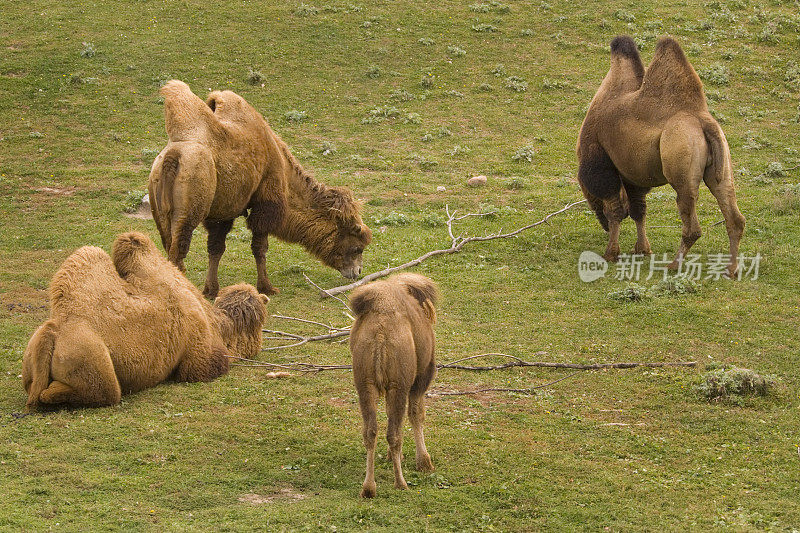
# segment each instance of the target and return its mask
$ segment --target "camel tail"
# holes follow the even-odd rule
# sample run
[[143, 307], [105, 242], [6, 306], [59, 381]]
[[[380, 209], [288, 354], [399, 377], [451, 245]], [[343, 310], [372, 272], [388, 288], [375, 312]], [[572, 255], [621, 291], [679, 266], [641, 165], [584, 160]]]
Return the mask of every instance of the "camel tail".
[[150, 203], [152, 214], [161, 235], [165, 251], [169, 252], [169, 244], [171, 232], [171, 217], [173, 209], [173, 200], [172, 196], [175, 180], [180, 170], [181, 162], [181, 155], [179, 149], [173, 148], [165, 153], [158, 167], [154, 168], [150, 180], [152, 187]]
[[373, 347], [373, 355], [374, 375], [375, 385], [380, 392], [386, 391], [388, 384], [388, 377], [386, 371], [387, 370], [386, 365], [387, 361], [386, 352], [386, 341], [385, 336], [381, 333], [379, 333], [374, 340]]
[[730, 160], [730, 154], [727, 141], [719, 125], [714, 120], [708, 120], [703, 122], [702, 126], [703, 132], [710, 149], [711, 161], [706, 171], [718, 184], [727, 178], [725, 176], [730, 176], [732, 172]]
[[51, 321], [46, 321], [33, 335], [26, 349], [23, 366], [23, 383], [28, 393], [28, 398], [26, 406], [29, 410], [38, 407], [40, 394], [48, 387], [51, 381], [50, 376], [51, 364], [55, 343], [56, 325]]

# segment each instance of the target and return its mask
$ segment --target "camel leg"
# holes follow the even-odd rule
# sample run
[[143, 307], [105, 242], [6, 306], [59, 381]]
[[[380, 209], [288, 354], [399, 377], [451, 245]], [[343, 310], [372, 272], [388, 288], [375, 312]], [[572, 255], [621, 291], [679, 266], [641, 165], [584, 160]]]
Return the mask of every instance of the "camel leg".
[[265, 257], [268, 250], [268, 233], [273, 230], [280, 219], [276, 213], [280, 212], [275, 202], [263, 202], [255, 205], [251, 208], [250, 213], [247, 218], [247, 224], [252, 233], [252, 238], [251, 249], [256, 262], [257, 274], [257, 289], [261, 294], [272, 295], [280, 292], [270, 284], [267, 273]]
[[[229, 369], [228, 351], [223, 345], [215, 346], [210, 345], [205, 342], [198, 341], [188, 348], [173, 372], [172, 377], [177, 382], [207, 382], [227, 373]], [[210, 332], [201, 336], [206, 339]]]
[[646, 194], [651, 189], [637, 186], [627, 182], [623, 182], [629, 203], [629, 214], [636, 224], [637, 238], [634, 248], [634, 254], [651, 254], [652, 252], [649, 241], [646, 235], [645, 225], [646, 213]]
[[406, 413], [408, 392], [395, 388], [390, 388], [386, 393], [386, 400], [388, 420], [387, 437], [389, 448], [389, 455], [393, 465], [395, 481], [394, 486], [399, 489], [406, 489], [408, 488], [402, 472], [402, 424]]
[[739, 267], [738, 262], [739, 244], [744, 230], [745, 222], [745, 218], [739, 210], [736, 200], [735, 191], [732, 180], [733, 179], [727, 178], [718, 183], [713, 176], [704, 176], [704, 181], [716, 199], [724, 218], [727, 232], [729, 239], [729, 248], [730, 260], [728, 268], [728, 276], [733, 280]]
[[684, 186], [677, 190], [677, 203], [682, 223], [682, 235], [681, 242], [676, 257], [668, 266], [669, 269], [678, 269], [694, 243], [698, 240], [701, 235], [701, 229], [696, 210], [696, 203], [698, 195], [698, 190]]
[[51, 376], [53, 380], [47, 388], [40, 393], [39, 400], [42, 404], [66, 404], [84, 406], [108, 406], [118, 404], [121, 398], [121, 389], [115, 373], [109, 350], [97, 334], [85, 325], [73, 325], [62, 327], [54, 349], [51, 366]]
[[366, 450], [367, 455], [366, 462], [366, 473], [362, 488], [360, 495], [363, 498], [371, 498], [375, 496], [376, 492], [376, 484], [374, 475], [375, 453], [377, 438], [377, 430], [376, 407], [378, 394], [377, 389], [373, 386], [367, 385], [364, 390], [358, 390], [359, 402], [359, 406], [363, 421], [363, 440]]
[[225, 240], [233, 225], [234, 220], [224, 221], [219, 221], [205, 220], [203, 223], [208, 233], [207, 247], [209, 259], [208, 269], [206, 275], [206, 279], [203, 291], [204, 296], [211, 299], [216, 298], [219, 290], [218, 271], [219, 262], [226, 249]]
[[608, 261], [612, 262], [617, 261], [620, 252], [619, 237], [621, 222], [625, 218], [626, 214], [619, 195], [616, 197], [604, 200], [604, 215], [608, 221], [609, 231], [609, 239], [606, 251], [603, 257]]
[[408, 414], [414, 435], [416, 455], [416, 466], [417, 470], [425, 472], [431, 472], [435, 470], [426, 447], [424, 438], [423, 427], [425, 416], [424, 396], [431, 383], [436, 372], [436, 367], [435, 363], [432, 359], [430, 364], [423, 373], [419, 374], [413, 384], [409, 394], [408, 407]]

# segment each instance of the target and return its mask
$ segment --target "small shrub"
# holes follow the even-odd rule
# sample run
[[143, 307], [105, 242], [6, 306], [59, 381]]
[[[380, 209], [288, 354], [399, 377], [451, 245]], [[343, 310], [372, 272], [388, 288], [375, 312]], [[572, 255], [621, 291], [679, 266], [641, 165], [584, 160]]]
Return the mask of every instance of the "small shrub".
[[491, 24], [485, 23], [480, 23], [471, 26], [472, 30], [476, 32], [483, 33], [490, 33], [499, 32], [499, 28]]
[[399, 212], [392, 212], [382, 217], [372, 217], [375, 225], [380, 226], [403, 226], [411, 224], [411, 220], [406, 214]]
[[625, 288], [618, 290], [609, 292], [608, 295], [613, 300], [624, 302], [638, 302], [650, 298], [647, 287], [636, 283], [629, 283]]
[[284, 118], [289, 122], [294, 123], [300, 123], [308, 119], [307, 115], [305, 111], [291, 110], [284, 114]]
[[525, 36], [532, 36], [534, 35], [534, 31], [531, 29], [529, 29], [525, 28], [527, 29], [523, 29], [520, 31], [520, 35]]
[[628, 11], [620, 9], [613, 13], [614, 18], [620, 21], [627, 22], [633, 22], [637, 19], [634, 14]]
[[421, 139], [422, 142], [431, 142], [433, 141], [435, 137], [431, 134], [430, 133], [426, 133]]
[[780, 215], [792, 214], [800, 212], [800, 183], [795, 184], [789, 184], [785, 185], [779, 189], [779, 193], [775, 197], [773, 203], [773, 211]]
[[402, 89], [397, 89], [391, 92], [388, 99], [398, 101], [410, 101], [416, 99], [416, 96], [412, 93], [406, 90]]
[[661, 280], [651, 287], [648, 291], [650, 295], [655, 297], [666, 296], [672, 296], [686, 294], [693, 294], [699, 292], [699, 286], [695, 281], [685, 276], [678, 275], [676, 276], [671, 276]]
[[796, 90], [800, 90], [800, 68], [796, 62], [789, 61], [785, 69], [784, 76], [784, 80], [789, 88]]
[[442, 126], [436, 129], [434, 133], [436, 136], [440, 138], [452, 136], [452, 132], [449, 128], [445, 126]]
[[764, 176], [769, 179], [784, 179], [787, 175], [786, 171], [783, 165], [779, 162], [772, 162], [771, 161], [764, 172]]
[[477, 88], [479, 91], [484, 92], [489, 92], [493, 91], [493, 87], [490, 84], [486, 83], [481, 83]]
[[729, 82], [729, 69], [723, 64], [719, 63], [715, 63], [698, 71], [699, 76], [710, 83], [716, 85], [727, 85]]
[[418, 43], [423, 45], [424, 46], [431, 46], [435, 44], [435, 41], [432, 39], [427, 37], [423, 37], [423, 38], [418, 39]]
[[481, 3], [477, 3], [470, 6], [470, 10], [477, 13], [488, 13], [490, 10], [490, 5]]
[[421, 86], [427, 89], [433, 88], [435, 84], [435, 76], [431, 73], [426, 73], [422, 78], [420, 82]]
[[737, 367], [732, 365], [722, 365], [715, 368], [709, 364], [710, 370], [703, 375], [701, 383], [697, 387], [697, 391], [709, 401], [732, 400], [736, 403], [742, 403], [742, 396], [753, 395], [765, 396], [772, 387], [778, 382], [774, 376], [763, 376], [749, 369]]
[[140, 157], [141, 161], [146, 165], [151, 165], [156, 157], [161, 151], [157, 149], [144, 148], [146, 149], [142, 149]]
[[80, 53], [80, 56], [84, 58], [91, 58], [95, 56], [97, 52], [92, 42], [83, 42], [83, 48]]
[[407, 113], [403, 118], [403, 123], [406, 124], [420, 124], [422, 120], [421, 121], [421, 116], [417, 113]]
[[382, 69], [379, 67], [374, 65], [370, 65], [365, 74], [367, 78], [374, 79], [381, 77], [382, 73]]
[[549, 78], [544, 78], [542, 85], [543, 88], [548, 90], [557, 89], [561, 89], [570, 87], [572, 85], [568, 81], [551, 79]]
[[266, 80], [265, 76], [259, 71], [249, 68], [248, 74], [246, 80], [248, 84], [253, 85], [259, 85], [265, 82]]
[[523, 161], [532, 162], [535, 154], [535, 149], [533, 145], [529, 144], [522, 147], [515, 152], [510, 158], [514, 161]]
[[317, 7], [303, 3], [301, 3], [294, 11], [294, 15], [298, 16], [305, 17], [316, 15], [319, 13], [319, 9]]
[[502, 64], [497, 64], [491, 71], [492, 74], [496, 77], [503, 77], [507, 75], [506, 70], [504, 65]]
[[449, 96], [457, 98], [463, 98], [465, 94], [461, 92], [456, 90], [448, 90], [443, 93], [447, 96]]
[[432, 228], [444, 226], [446, 222], [445, 218], [441, 215], [436, 213], [425, 213], [422, 217], [420, 221], [422, 225], [428, 227]]
[[457, 156], [466, 154], [472, 151], [469, 147], [460, 145], [455, 145], [451, 151], [450, 150], [449, 155], [453, 156]]
[[518, 92], [523, 92], [527, 90], [528, 84], [525, 80], [517, 76], [510, 76], [505, 79], [505, 87], [513, 91]]
[[467, 52], [463, 49], [457, 46], [452, 45], [447, 47], [447, 53], [452, 56], [457, 57], [465, 56]]
[[128, 191], [123, 201], [123, 209], [125, 213], [132, 213], [136, 212], [142, 203], [142, 199], [147, 193], [144, 191], [135, 190], [133, 191]]
[[323, 141], [321, 145], [320, 150], [321, 155], [326, 156], [331, 155], [337, 152], [337, 148], [333, 142], [327, 141]]
[[43, 138], [44, 136], [44, 134], [38, 131], [32, 131], [29, 133], [29, 137], [32, 138]]
[[439, 164], [435, 161], [429, 160], [425, 157], [421, 157], [416, 159], [416, 161], [420, 169], [425, 170], [431, 170]]
[[521, 178], [517, 177], [513, 177], [505, 184], [506, 189], [513, 190], [519, 190], [524, 189], [526, 185], [525, 181]]

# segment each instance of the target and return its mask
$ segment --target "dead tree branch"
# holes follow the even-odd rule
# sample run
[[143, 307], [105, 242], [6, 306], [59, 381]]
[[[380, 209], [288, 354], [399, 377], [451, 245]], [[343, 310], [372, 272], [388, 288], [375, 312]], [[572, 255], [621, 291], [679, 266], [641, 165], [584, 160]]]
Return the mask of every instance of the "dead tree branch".
[[556, 380], [551, 381], [541, 385], [528, 388], [485, 388], [468, 391], [445, 391], [438, 389], [429, 390], [426, 395], [427, 397], [448, 396], [455, 396], [477, 394], [485, 392], [510, 392], [524, 394], [533, 394], [535, 390], [543, 389], [570, 378], [580, 373], [580, 371], [576, 371], [566, 376]]
[[452, 254], [460, 252], [464, 245], [475, 242], [482, 242], [496, 239], [509, 238], [517, 235], [531, 228], [547, 223], [551, 218], [587, 201], [581, 200], [571, 203], [559, 210], [549, 214], [540, 220], [507, 233], [498, 232], [484, 236], [478, 236], [466, 237], [462, 235], [456, 236], [453, 231], [453, 223], [471, 216], [484, 216], [495, 213], [470, 213], [456, 217], [455, 212], [449, 213], [449, 207], [445, 207], [448, 215], [447, 225], [448, 233], [451, 239], [451, 244], [449, 248], [430, 251], [417, 258], [406, 263], [385, 269], [368, 275], [350, 284], [329, 289], [320, 289], [320, 297], [331, 297], [343, 293], [374, 280], [387, 276], [395, 272], [416, 266], [432, 257], [445, 254]]
[[[580, 370], [623, 369], [639, 367], [648, 367], [652, 368], [659, 367], [681, 366], [696, 367], [696, 361], [684, 362], [626, 362], [585, 364], [529, 361], [525, 361], [516, 356], [500, 353], [488, 353], [468, 357], [437, 366], [441, 369], [447, 368], [474, 371], [483, 371], [496, 370], [517, 367], [528, 367], [561, 368]], [[459, 365], [458, 363], [463, 361], [491, 356], [511, 359], [511, 361], [500, 365], [486, 366]], [[542, 354], [545, 352], [537, 352]]]

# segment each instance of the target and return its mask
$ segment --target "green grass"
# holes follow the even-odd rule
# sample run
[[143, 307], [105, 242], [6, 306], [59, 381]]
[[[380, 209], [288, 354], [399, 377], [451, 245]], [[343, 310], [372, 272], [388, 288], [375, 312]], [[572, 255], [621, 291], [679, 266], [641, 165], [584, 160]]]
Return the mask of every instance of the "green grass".
[[[0, 25], [0, 221], [0, 530], [387, 530], [788, 530], [800, 528], [798, 352], [798, 244], [798, 99], [797, 52], [800, 22], [795, 3], [738, 1], [613, 3], [497, 2], [266, 3], [258, 2], [1, 2]], [[349, 373], [333, 372], [267, 381], [261, 369], [238, 367], [212, 384], [167, 384], [126, 398], [115, 408], [74, 410], [20, 417], [25, 400], [19, 377], [25, 342], [47, 315], [46, 287], [67, 254], [85, 243], [108, 247], [117, 233], [135, 228], [157, 237], [152, 221], [128, 218], [129, 191], [144, 191], [152, 155], [166, 143], [158, 86], [173, 77], [186, 81], [202, 98], [211, 89], [234, 89], [264, 114], [302, 162], [327, 184], [350, 186], [364, 202], [365, 221], [386, 220], [364, 256], [367, 273], [449, 244], [443, 217], [445, 203], [463, 213], [494, 205], [499, 215], [462, 220], [462, 230], [474, 234], [523, 226], [582, 196], [575, 180], [575, 139], [589, 102], [608, 68], [608, 42], [620, 32], [633, 35], [649, 63], [658, 35], [676, 35], [698, 71], [706, 73], [710, 107], [725, 129], [737, 173], [738, 202], [748, 221], [741, 252], [763, 257], [759, 279], [736, 282], [705, 280], [698, 292], [622, 303], [607, 297], [627, 284], [610, 276], [587, 285], [577, 278], [577, 258], [583, 250], [604, 251], [605, 235], [590, 212], [578, 208], [513, 239], [466, 246], [461, 254], [433, 259], [416, 269], [437, 281], [443, 294], [437, 333], [440, 362], [494, 350], [539, 360], [581, 362], [698, 360], [696, 369], [641, 369], [582, 373], [532, 396], [497, 394], [429, 398], [426, 431], [436, 474], [414, 474], [411, 431], [405, 433], [407, 492], [394, 491], [383, 445], [377, 467], [378, 497], [366, 503], [357, 499], [365, 468], [356, 398]], [[298, 247], [273, 241], [268, 256], [271, 281], [282, 290], [271, 302], [271, 312], [345, 324], [339, 303], [319, 300], [301, 273], [328, 287], [343, 281]], [[738, 402], [708, 402], [696, 391], [708, 363], [739, 366], [777, 379], [767, 396], [745, 396]], [[519, 369], [477, 374], [443, 369], [434, 387], [531, 386], [568, 375], [562, 371]], [[649, 236], [655, 254], [675, 251], [680, 237], [678, 214], [668, 188], [650, 201]], [[256, 280], [247, 232], [238, 220], [220, 269], [221, 285]], [[712, 195], [702, 187], [697, 210], [704, 233], [693, 250], [705, 255], [726, 251], [726, 235]], [[347, 345], [314, 343], [293, 350], [263, 353], [263, 361], [348, 362]], [[206, 264], [203, 230], [197, 231], [187, 261], [188, 277], [201, 286]], [[620, 237], [624, 252], [632, 250], [636, 232], [628, 220]], [[466, 178], [482, 173], [490, 178], [484, 188], [466, 188]], [[265, 504], [239, 500], [247, 495], [278, 496]], [[275, 330], [296, 327], [274, 319]]]

